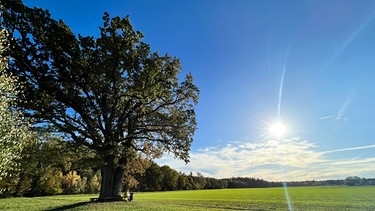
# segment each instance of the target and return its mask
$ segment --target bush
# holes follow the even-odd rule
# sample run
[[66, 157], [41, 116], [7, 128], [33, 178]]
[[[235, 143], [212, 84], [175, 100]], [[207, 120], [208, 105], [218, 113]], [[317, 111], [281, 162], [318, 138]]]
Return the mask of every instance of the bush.
[[38, 185], [40, 190], [41, 190], [41, 195], [54, 195], [63, 193], [62, 184], [61, 186], [62, 177], [63, 179], [62, 173], [59, 169], [51, 167], [48, 167], [44, 172], [44, 174], [40, 177]]
[[85, 192], [88, 193], [98, 193], [100, 190], [101, 180], [100, 176], [97, 176], [97, 174], [95, 174], [87, 180], [87, 186]]
[[76, 171], [69, 171], [67, 174], [62, 177], [61, 183], [64, 195], [65, 194], [71, 194], [80, 193], [82, 189], [84, 192], [85, 184], [82, 184], [81, 178], [77, 173]]

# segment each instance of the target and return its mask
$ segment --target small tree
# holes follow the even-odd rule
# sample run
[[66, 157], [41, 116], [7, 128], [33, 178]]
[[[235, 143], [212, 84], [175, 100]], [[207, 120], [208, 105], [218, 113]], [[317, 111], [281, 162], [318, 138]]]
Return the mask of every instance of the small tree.
[[81, 182], [82, 179], [79, 174], [78, 176], [76, 171], [70, 171], [65, 175], [63, 175], [61, 183], [62, 183], [62, 187], [64, 195], [65, 194], [71, 194], [78, 193], [81, 191], [81, 187], [80, 186], [82, 185]]
[[53, 195], [63, 193], [62, 185], [62, 181], [63, 177], [62, 173], [58, 168], [54, 167], [48, 166], [44, 171], [40, 178], [39, 177], [38, 185], [37, 183], [41, 195]]
[[190, 184], [189, 176], [184, 173], [180, 172], [179, 173], [178, 177], [177, 186], [178, 190], [189, 190], [193, 189], [193, 187], [191, 183]]
[[94, 175], [89, 178], [88, 177], [87, 184], [87, 188], [86, 193], [98, 193], [100, 190], [100, 175], [94, 174]]
[[0, 184], [0, 192], [10, 192], [16, 188], [11, 186], [18, 183], [19, 165], [18, 160], [21, 158], [23, 149], [28, 143], [32, 143], [35, 138], [35, 134], [29, 130], [29, 122], [16, 107], [18, 100], [18, 96], [22, 94], [22, 85], [18, 82], [18, 78], [6, 72], [8, 59], [7, 54], [4, 53], [9, 44], [9, 38], [8, 33], [5, 29], [0, 29]]
[[194, 181], [196, 185], [197, 189], [203, 189], [206, 185], [207, 182], [205, 177], [204, 177], [202, 173], [198, 172], [197, 173], [197, 174], [194, 178], [193, 176], [194, 180]]

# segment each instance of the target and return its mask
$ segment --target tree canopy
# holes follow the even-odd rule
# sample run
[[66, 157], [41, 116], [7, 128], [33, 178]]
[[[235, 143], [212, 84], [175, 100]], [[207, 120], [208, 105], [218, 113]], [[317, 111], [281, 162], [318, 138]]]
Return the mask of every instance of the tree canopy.
[[83, 145], [97, 153], [102, 171], [102, 184], [100, 198], [119, 196], [123, 174], [141, 158], [150, 159], [159, 157], [166, 152], [173, 153], [176, 158], [189, 162], [189, 152], [196, 126], [194, 106], [198, 101], [199, 89], [194, 85], [192, 74], [187, 74], [182, 82], [178, 79], [181, 69], [180, 60], [167, 54], [162, 56], [155, 52], [151, 52], [149, 45], [141, 41], [143, 37], [142, 33], [133, 29], [129, 17], [123, 18], [118, 17], [110, 18], [109, 14], [105, 13], [99, 37], [75, 35], [63, 21], [55, 21], [45, 9], [25, 7], [20, 0], [5, 0], [2, 4], [3, 22], [1, 27], [9, 31], [13, 38], [10, 43], [10, 48], [6, 52], [10, 57], [8, 72], [18, 77], [26, 88], [20, 106], [28, 116], [32, 117], [42, 126], [52, 125], [56, 130], [65, 134], [67, 139], [77, 145]]

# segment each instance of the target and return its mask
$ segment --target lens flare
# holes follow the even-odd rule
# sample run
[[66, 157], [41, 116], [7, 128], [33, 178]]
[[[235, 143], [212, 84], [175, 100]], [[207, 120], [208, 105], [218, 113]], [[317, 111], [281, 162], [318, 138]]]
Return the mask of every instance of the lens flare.
[[285, 134], [287, 130], [285, 126], [281, 123], [279, 122], [273, 125], [271, 125], [270, 130], [269, 128], [271, 134], [276, 137], [280, 137], [284, 135]]

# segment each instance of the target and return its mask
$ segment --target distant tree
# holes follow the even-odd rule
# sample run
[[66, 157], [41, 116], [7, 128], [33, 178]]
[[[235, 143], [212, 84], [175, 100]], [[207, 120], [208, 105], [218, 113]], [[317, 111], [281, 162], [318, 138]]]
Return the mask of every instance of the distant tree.
[[21, 0], [4, 0], [1, 4], [2, 21], [1, 26], [11, 32], [13, 37], [7, 54], [11, 55], [8, 71], [18, 77], [25, 87], [22, 107], [29, 115], [45, 125], [50, 122], [58, 131], [67, 135], [67, 139], [78, 146], [83, 145], [96, 152], [102, 176], [100, 198], [113, 197], [120, 197], [123, 177], [130, 164], [140, 159], [151, 159], [159, 157], [165, 152], [172, 152], [176, 158], [189, 162], [189, 152], [196, 126], [194, 107], [198, 100], [198, 89], [193, 83], [193, 78], [191, 74], [186, 75], [185, 80], [180, 83], [178, 76], [181, 70], [179, 59], [167, 55], [161, 56], [157, 53], [152, 53], [149, 45], [142, 42], [143, 34], [138, 31], [134, 31], [129, 19], [116, 17], [111, 19], [106, 12], [103, 18], [104, 22], [99, 38], [75, 36], [64, 22], [52, 19], [47, 11], [37, 8], [31, 9], [23, 5]]
[[179, 172], [177, 183], [177, 189], [180, 190], [188, 190], [192, 189], [192, 188], [187, 175], [185, 173]]
[[161, 171], [162, 171], [164, 176], [163, 177], [163, 185], [162, 190], [164, 190], [169, 191], [174, 190], [177, 188], [178, 176], [178, 172], [175, 170], [166, 165], [165, 165], [161, 167]]
[[220, 189], [227, 188], [227, 180], [223, 179], [209, 178], [208, 176], [206, 179], [206, 184], [204, 188], [205, 189]]
[[148, 168], [147, 169], [141, 181], [141, 183], [144, 187], [143, 188], [144, 191], [157, 191], [161, 190], [163, 184], [163, 180], [164, 176], [160, 166], [156, 163], [153, 162], [151, 166]]
[[225, 179], [227, 182], [227, 187], [230, 188], [252, 188], [269, 187], [273, 185], [269, 182], [262, 179], [251, 178], [247, 177], [231, 177], [233, 178]]
[[227, 188], [228, 187], [228, 183], [227, 180], [221, 179], [216, 181], [216, 186], [214, 187], [219, 188]]
[[349, 176], [351, 177], [347, 177], [345, 180], [345, 184], [348, 186], [359, 186], [366, 185], [367, 183], [366, 179], [365, 178], [361, 178], [357, 176]]
[[192, 172], [190, 172], [188, 176], [187, 175], [188, 181], [189, 181], [187, 185], [189, 186], [189, 189], [196, 190], [198, 189], [198, 187], [194, 180], [194, 177]]
[[367, 181], [368, 185], [375, 185], [375, 178], [368, 178]]
[[198, 189], [203, 189], [206, 185], [207, 182], [205, 177], [201, 174], [203, 173], [197, 172], [197, 175], [194, 177], [193, 178], [195, 185], [197, 188]]

